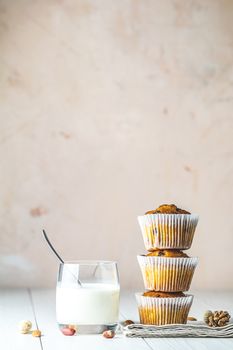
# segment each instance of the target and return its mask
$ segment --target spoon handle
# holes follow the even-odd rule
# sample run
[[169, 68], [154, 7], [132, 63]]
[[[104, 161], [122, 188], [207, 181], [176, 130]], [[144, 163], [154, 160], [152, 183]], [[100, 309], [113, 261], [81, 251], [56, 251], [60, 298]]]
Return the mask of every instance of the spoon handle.
[[[64, 261], [57, 252], [50, 241], [44, 229], [43, 231], [43, 235], [46, 241], [53, 252], [57, 257], [62, 264], [64, 264]], [[72, 276], [73, 275], [77, 282], [80, 286], [81, 287], [82, 285], [79, 279], [71, 272]]]
[[57, 252], [53, 246], [48, 238], [47, 234], [46, 233], [44, 229], [43, 232], [44, 237], [48, 244], [51, 249], [60, 261], [60, 262], [64, 264], [64, 261], [63, 260]]

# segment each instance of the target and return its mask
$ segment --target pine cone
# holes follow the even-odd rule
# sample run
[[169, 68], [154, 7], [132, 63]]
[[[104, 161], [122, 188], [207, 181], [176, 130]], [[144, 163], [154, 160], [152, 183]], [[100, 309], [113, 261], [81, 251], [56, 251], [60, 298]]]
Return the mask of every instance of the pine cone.
[[205, 312], [204, 316], [204, 320], [206, 324], [207, 324], [211, 327], [221, 327], [226, 325], [229, 321], [231, 317], [229, 313], [226, 311], [215, 311], [213, 312], [209, 310]]

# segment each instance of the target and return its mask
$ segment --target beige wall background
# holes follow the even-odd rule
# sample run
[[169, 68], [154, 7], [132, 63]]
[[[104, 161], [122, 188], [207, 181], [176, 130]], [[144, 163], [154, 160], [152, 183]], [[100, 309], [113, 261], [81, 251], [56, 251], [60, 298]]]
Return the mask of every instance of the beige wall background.
[[137, 219], [138, 215], [163, 203], [173, 202], [201, 216], [190, 254], [199, 256], [200, 260], [192, 284], [194, 289], [233, 289], [233, 216], [233, 145], [232, 138], [233, 116], [233, 2], [229, 0], [150, 0], [100, 1], [80, 0], [0, 0], [0, 190], [0, 238], [0, 286], [55, 286], [57, 263], [42, 239], [41, 231], [44, 227], [64, 259], [113, 259], [118, 261], [122, 286], [126, 288], [144, 289], [136, 255], [145, 252]]

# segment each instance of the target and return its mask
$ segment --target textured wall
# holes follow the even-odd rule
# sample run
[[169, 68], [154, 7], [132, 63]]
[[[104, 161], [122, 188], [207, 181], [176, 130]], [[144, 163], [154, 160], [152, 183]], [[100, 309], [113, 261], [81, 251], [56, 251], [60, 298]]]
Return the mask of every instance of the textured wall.
[[57, 262], [47, 249], [41, 237], [41, 229], [46, 228], [52, 240], [65, 259], [118, 259], [122, 285], [141, 289], [143, 284], [136, 258], [136, 253], [144, 253], [144, 247], [136, 216], [164, 202], [173, 202], [201, 215], [191, 253], [201, 258], [193, 282], [193, 288], [233, 288], [232, 274], [233, 270], [233, 223], [232, 219], [233, 171], [232, 113], [233, 107], [233, 2], [229, 0], [147, 0], [90, 1], [86, 0], [0, 0], [0, 187], [0, 284], [4, 286], [36, 286], [55, 285]]

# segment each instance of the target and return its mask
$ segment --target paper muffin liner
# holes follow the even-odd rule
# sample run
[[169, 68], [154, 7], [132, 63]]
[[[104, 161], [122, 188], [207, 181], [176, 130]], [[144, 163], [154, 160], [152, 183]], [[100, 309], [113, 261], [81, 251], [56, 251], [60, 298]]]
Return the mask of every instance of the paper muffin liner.
[[136, 293], [136, 298], [138, 306], [140, 321], [140, 323], [145, 324], [159, 325], [170, 324], [186, 324], [188, 315], [193, 299], [193, 295], [186, 295], [183, 297], [166, 298], [148, 297], [144, 296], [140, 293]]
[[159, 291], [175, 292], [182, 291], [188, 291], [192, 280], [193, 274], [198, 262], [198, 257], [163, 257], [149, 256], [137, 255], [143, 278], [145, 289]]
[[189, 249], [191, 246], [194, 234], [198, 221], [198, 215], [194, 214], [146, 214], [148, 215], [139, 216], [138, 219], [142, 234], [146, 250], [151, 251], [155, 250], [156, 248], [163, 249]]

